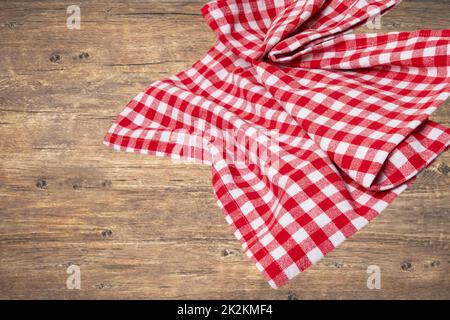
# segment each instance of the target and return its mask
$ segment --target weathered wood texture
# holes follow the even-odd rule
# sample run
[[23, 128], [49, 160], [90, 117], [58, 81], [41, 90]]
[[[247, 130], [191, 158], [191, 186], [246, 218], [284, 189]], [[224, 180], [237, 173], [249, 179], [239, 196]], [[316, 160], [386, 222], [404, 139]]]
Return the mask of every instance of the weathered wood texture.
[[[372, 223], [316, 265], [281, 289], [272, 290], [249, 260], [242, 253], [216, 205], [210, 183], [210, 168], [201, 166], [175, 163], [169, 160], [114, 152], [102, 145], [103, 135], [125, 103], [150, 82], [188, 67], [212, 45], [214, 38], [198, 11], [204, 1], [81, 1], [81, 30], [67, 30], [66, 23], [68, 1], [0, 1], [0, 298], [243, 298], [282, 299], [331, 298], [450, 298], [450, 153], [443, 154], [418, 180]], [[406, 1], [382, 19], [383, 31], [449, 27], [450, 1]], [[81, 268], [82, 290], [66, 290], [66, 266], [77, 263]], [[366, 286], [368, 265], [379, 265], [382, 272], [382, 290], [368, 290]], [[450, 109], [448, 103], [431, 118], [450, 126]]]

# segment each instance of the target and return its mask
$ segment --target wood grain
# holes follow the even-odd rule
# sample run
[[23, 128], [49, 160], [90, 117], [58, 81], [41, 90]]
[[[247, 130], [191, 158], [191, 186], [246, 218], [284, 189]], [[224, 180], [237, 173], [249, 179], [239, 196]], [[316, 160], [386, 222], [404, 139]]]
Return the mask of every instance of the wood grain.
[[[241, 250], [216, 206], [210, 182], [210, 168], [203, 166], [175, 163], [170, 160], [114, 152], [102, 145], [103, 135], [122, 108], [134, 95], [155, 80], [187, 68], [213, 44], [214, 36], [204, 23], [198, 10], [205, 1], [81, 1], [81, 30], [67, 30], [66, 25], [66, 1], [0, 1], [0, 298], [6, 299], [195, 298], [291, 299], [406, 298], [450, 299], [450, 153], [445, 153], [405, 192], [373, 222], [316, 265], [279, 290], [272, 290]], [[449, 28], [450, 1], [406, 1], [382, 19], [383, 31]], [[72, 264], [81, 266], [82, 290], [67, 290], [66, 285], [66, 267]], [[366, 286], [368, 265], [378, 265], [382, 272], [382, 290], [369, 290]], [[450, 125], [450, 109], [448, 103], [431, 117], [444, 125]]]

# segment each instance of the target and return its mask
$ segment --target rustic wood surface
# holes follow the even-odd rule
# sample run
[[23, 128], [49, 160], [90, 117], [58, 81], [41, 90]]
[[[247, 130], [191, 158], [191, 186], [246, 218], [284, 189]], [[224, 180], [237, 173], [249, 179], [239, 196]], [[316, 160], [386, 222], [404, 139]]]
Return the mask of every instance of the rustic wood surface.
[[[153, 81], [187, 68], [213, 44], [214, 37], [203, 21], [199, 10], [204, 1], [81, 1], [81, 30], [68, 30], [66, 9], [70, 1], [0, 1], [0, 298], [52, 299], [153, 298], [212, 298], [275, 299], [418, 298], [450, 299], [450, 152], [441, 155], [434, 164], [420, 175], [419, 179], [373, 222], [313, 267], [279, 290], [271, 289], [253, 265], [241, 251], [216, 205], [210, 182], [210, 169], [206, 166], [175, 163], [170, 160], [115, 152], [101, 144], [103, 135], [122, 108], [134, 95]], [[382, 31], [449, 28], [450, 1], [405, 0], [399, 7], [382, 19]], [[81, 267], [81, 290], [66, 289], [66, 269], [71, 263]], [[370, 291], [366, 285], [368, 265], [378, 265], [381, 269], [382, 289]], [[448, 102], [431, 117], [444, 125], [450, 125], [450, 109]]]

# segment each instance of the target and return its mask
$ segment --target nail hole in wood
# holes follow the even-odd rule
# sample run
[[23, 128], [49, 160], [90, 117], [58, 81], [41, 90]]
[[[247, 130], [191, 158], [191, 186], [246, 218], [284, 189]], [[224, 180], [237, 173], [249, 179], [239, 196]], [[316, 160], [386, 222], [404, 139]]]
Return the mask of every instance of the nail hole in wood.
[[106, 229], [102, 231], [101, 234], [102, 237], [105, 238], [111, 237], [113, 233], [112, 230], [108, 229]]
[[50, 61], [53, 63], [61, 63], [62, 61], [62, 56], [59, 54], [54, 54], [50, 56]]
[[36, 182], [36, 187], [40, 189], [47, 189], [48, 185], [47, 181], [43, 178], [38, 178]]
[[411, 262], [407, 261], [405, 261], [401, 264], [401, 268], [403, 271], [410, 272], [413, 270], [413, 266]]

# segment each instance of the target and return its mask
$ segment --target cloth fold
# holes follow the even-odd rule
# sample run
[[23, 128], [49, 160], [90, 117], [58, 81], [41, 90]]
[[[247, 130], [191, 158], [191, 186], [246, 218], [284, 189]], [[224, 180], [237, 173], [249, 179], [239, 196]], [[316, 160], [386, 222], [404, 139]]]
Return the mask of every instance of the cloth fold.
[[410, 184], [421, 170], [427, 166], [450, 145], [450, 129], [430, 120], [430, 116], [449, 96], [450, 30], [353, 34], [352, 30], [379, 14], [383, 14], [395, 6], [399, 0], [288, 0], [217, 0], [205, 4], [201, 10], [207, 23], [217, 36], [215, 45], [190, 68], [175, 75], [155, 82], [130, 101], [106, 134], [103, 142], [116, 150], [191, 160], [212, 166], [212, 182], [218, 204], [245, 252], [253, 261], [272, 287], [277, 288], [316, 262], [375, 217]]

